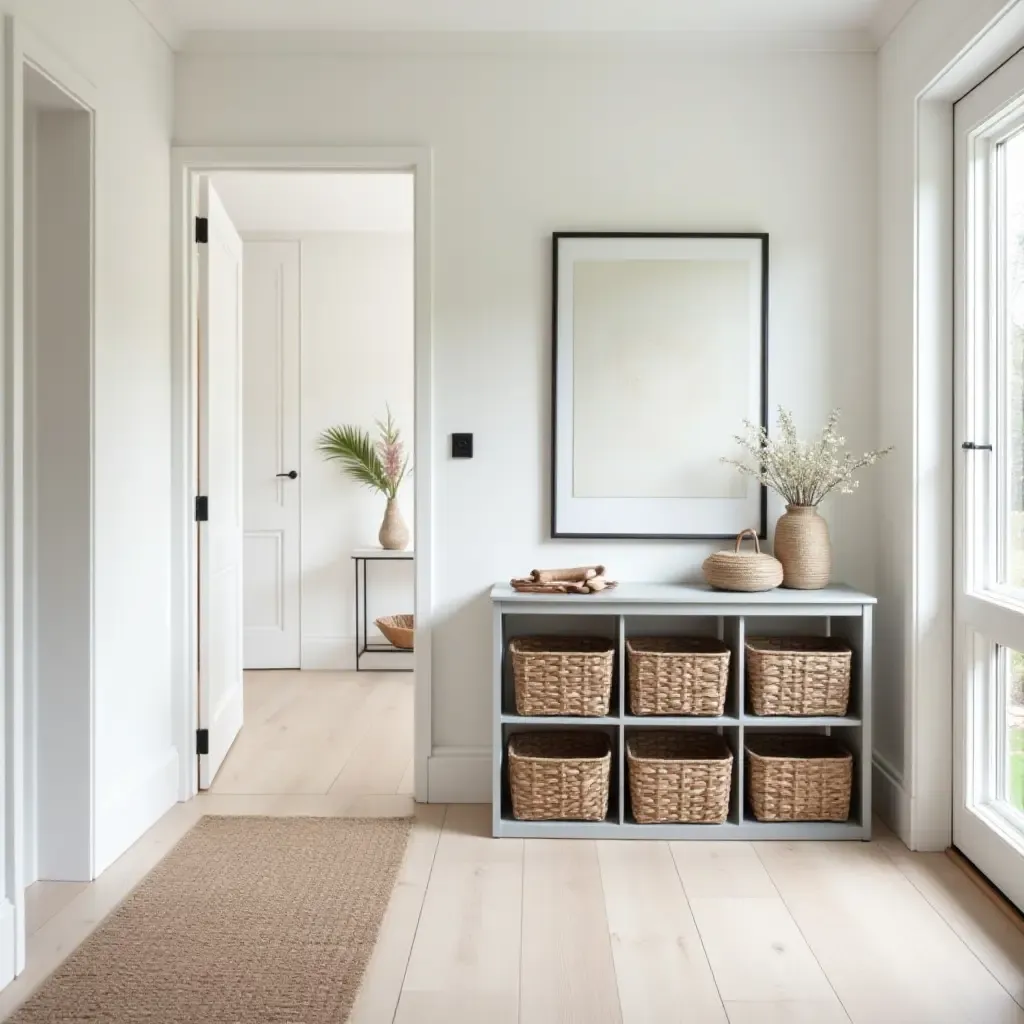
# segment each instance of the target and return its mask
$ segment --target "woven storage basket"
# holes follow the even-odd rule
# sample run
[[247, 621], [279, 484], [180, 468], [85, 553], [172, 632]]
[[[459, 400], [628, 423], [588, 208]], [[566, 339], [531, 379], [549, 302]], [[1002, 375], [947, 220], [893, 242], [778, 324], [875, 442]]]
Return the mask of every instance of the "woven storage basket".
[[[777, 588], [782, 584], [784, 573], [782, 563], [770, 555], [761, 552], [756, 531], [748, 528], [737, 536], [734, 550], [713, 553], [704, 562], [702, 568], [706, 581], [716, 589], [738, 592], [760, 592]], [[754, 540], [754, 551], [741, 551], [742, 540], [748, 536]]]
[[632, 811], [636, 821], [642, 824], [676, 822], [713, 824], [724, 822], [728, 816], [733, 764], [733, 756], [724, 739], [715, 733], [646, 731], [629, 737], [626, 742], [627, 760]]
[[746, 749], [749, 800], [758, 821], [846, 821], [849, 816], [853, 770], [853, 755], [830, 737], [819, 735], [781, 735], [757, 736], [748, 734]]
[[716, 639], [697, 637], [652, 637], [627, 639], [628, 685], [630, 710], [633, 715], [675, 715], [718, 716], [723, 714], [728, 682], [730, 651], [725, 643]]
[[524, 820], [577, 820], [602, 821], [607, 817], [611, 760], [610, 738], [602, 733], [575, 731], [514, 734], [509, 740], [508, 749], [509, 778], [514, 818]]
[[376, 619], [375, 624], [380, 631], [393, 646], [398, 648], [412, 650], [414, 646], [414, 615], [396, 615]]
[[851, 646], [840, 639], [825, 637], [751, 637], [746, 642], [747, 685], [754, 715], [844, 716], [848, 711], [852, 657]]
[[526, 716], [550, 716], [561, 715], [593, 717], [605, 716], [609, 713], [615, 649], [612, 641], [599, 638], [519, 637], [509, 643], [513, 670], [517, 713]]

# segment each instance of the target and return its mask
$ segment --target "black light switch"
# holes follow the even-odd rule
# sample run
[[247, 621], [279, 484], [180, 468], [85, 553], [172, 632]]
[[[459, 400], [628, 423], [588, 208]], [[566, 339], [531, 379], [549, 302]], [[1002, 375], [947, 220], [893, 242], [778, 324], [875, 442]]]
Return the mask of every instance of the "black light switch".
[[473, 458], [473, 433], [452, 433], [451, 454], [452, 458]]

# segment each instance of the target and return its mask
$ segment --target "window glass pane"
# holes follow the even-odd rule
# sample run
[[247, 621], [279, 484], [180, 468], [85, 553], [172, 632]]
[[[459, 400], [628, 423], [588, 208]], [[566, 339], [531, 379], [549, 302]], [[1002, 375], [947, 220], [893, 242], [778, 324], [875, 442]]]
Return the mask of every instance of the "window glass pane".
[[1000, 497], [1003, 531], [1001, 583], [1024, 589], [1024, 130], [1010, 138], [1003, 146], [1003, 180], [1005, 184], [1005, 223], [998, 227], [1005, 244], [1006, 279], [1002, 299], [1006, 345], [1003, 378], [1000, 389], [1006, 403], [1004, 425], [1006, 449], [1001, 460], [1003, 478]]
[[1008, 676], [1006, 690], [1007, 697], [1006, 716], [1006, 754], [1007, 758], [1004, 791], [1001, 795], [1002, 799], [1020, 811], [1024, 811], [1024, 653], [1010, 652]]

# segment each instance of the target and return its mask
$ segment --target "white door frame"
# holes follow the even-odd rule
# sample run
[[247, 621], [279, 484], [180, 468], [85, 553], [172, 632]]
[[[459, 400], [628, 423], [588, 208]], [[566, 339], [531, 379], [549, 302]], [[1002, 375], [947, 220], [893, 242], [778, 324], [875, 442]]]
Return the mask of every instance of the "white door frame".
[[197, 175], [233, 171], [401, 171], [413, 173], [415, 181], [415, 435], [414, 439], [415, 537], [415, 608], [417, 631], [415, 655], [414, 756], [415, 799], [427, 803], [428, 759], [431, 753], [431, 635], [433, 600], [432, 563], [433, 548], [432, 493], [433, 406], [432, 317], [432, 153], [425, 147], [210, 147], [177, 147], [172, 150], [172, 358], [173, 362], [172, 597], [173, 677], [175, 681], [174, 730], [180, 753], [180, 800], [189, 800], [199, 791], [194, 733], [197, 726], [197, 533], [193, 512], [197, 476], [195, 461], [196, 396], [194, 392], [196, 357], [192, 236]]
[[900, 773], [875, 752], [875, 805], [912, 850], [941, 851], [951, 844], [953, 793], [953, 469], [959, 439], [954, 437], [949, 411], [953, 385], [953, 179], [954, 103], [1017, 50], [1024, 28], [1024, 0], [1010, 4], [939, 73], [916, 97], [912, 129], [915, 158], [913, 243], [913, 367], [911, 520], [906, 541], [910, 551], [900, 564], [907, 569], [905, 617], [892, 629], [902, 638], [885, 652], [893, 682], [904, 679], [904, 770]]
[[[89, 322], [90, 366], [95, 354], [95, 123], [99, 107], [97, 88], [29, 27], [23, 19], [8, 15], [3, 18], [5, 72], [3, 79], [3, 103], [6, 116], [3, 221], [4, 232], [3, 357], [0, 363], [2, 378], [3, 462], [2, 555], [3, 673], [6, 685], [3, 706], [4, 789], [2, 870], [3, 898], [0, 902], [0, 988], [25, 969], [26, 937], [24, 892], [27, 864], [26, 835], [26, 755], [32, 752], [32, 738], [26, 735], [25, 703], [32, 680], [26, 677], [26, 644], [34, 641], [26, 635], [24, 618], [26, 525], [25, 520], [25, 436], [24, 237], [24, 69], [30, 67], [46, 76], [90, 115], [93, 138], [90, 267], [92, 301]], [[89, 669], [91, 714], [80, 723], [94, 752], [95, 672], [92, 664]], [[90, 786], [89, 835], [79, 839], [88, 845], [90, 862], [95, 864], [95, 785]]]

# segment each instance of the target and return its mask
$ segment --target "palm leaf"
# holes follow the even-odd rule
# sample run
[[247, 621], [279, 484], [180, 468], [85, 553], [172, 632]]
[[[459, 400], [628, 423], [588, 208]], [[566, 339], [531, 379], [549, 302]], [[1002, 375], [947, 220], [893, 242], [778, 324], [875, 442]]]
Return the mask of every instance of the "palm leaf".
[[387, 494], [389, 486], [381, 461], [368, 433], [354, 426], [329, 427], [320, 436], [317, 443], [317, 450], [326, 460], [339, 462], [344, 472], [362, 485]]

